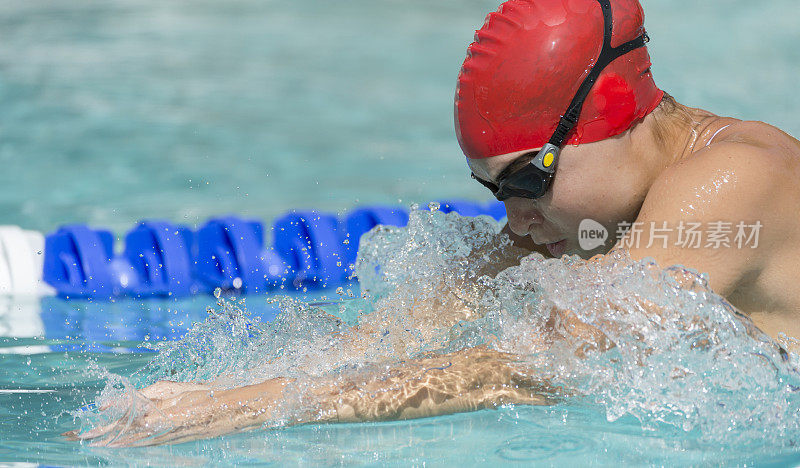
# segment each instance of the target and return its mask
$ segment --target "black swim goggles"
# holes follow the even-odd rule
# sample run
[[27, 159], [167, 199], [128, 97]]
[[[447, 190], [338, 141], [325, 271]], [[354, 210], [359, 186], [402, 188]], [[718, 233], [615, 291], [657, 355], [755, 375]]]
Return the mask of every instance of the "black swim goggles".
[[478, 178], [473, 172], [472, 177], [490, 190], [498, 200], [503, 201], [513, 197], [538, 199], [546, 193], [553, 179], [561, 149], [568, 134], [577, 124], [585, 100], [602, 71], [617, 58], [645, 45], [649, 39], [646, 33], [617, 47], [611, 47], [613, 24], [610, 0], [597, 0], [601, 5], [604, 21], [604, 39], [602, 49], [597, 61], [579, 88], [549, 141], [537, 152], [535, 157], [520, 169], [505, 176], [501, 175], [497, 184]]

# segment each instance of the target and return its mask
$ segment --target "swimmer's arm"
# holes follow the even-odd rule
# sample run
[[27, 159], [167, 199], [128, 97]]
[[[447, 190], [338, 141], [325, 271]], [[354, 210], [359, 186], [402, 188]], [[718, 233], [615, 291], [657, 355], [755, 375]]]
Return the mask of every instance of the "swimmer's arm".
[[353, 382], [342, 388], [338, 387], [320, 397], [321, 404], [320, 421], [331, 422], [356, 422], [412, 419], [493, 408], [506, 404], [549, 405], [562, 392], [552, 387], [545, 381], [534, 377], [535, 373], [512, 355], [479, 347], [447, 355], [423, 359], [400, 366], [385, 374], [380, 374], [358, 382]]
[[[544, 381], [533, 377], [534, 372], [513, 356], [479, 347], [445, 355], [429, 357], [404, 363], [389, 370], [381, 369], [360, 378], [335, 379], [306, 386], [284, 379], [274, 379], [259, 384], [222, 391], [195, 390], [174, 394], [162, 399], [157, 398], [170, 383], [165, 381], [142, 390], [150, 405], [145, 413], [135, 418], [122, 417], [118, 422], [81, 434], [75, 432], [64, 434], [72, 438], [93, 441], [94, 445], [118, 447], [180, 443], [259, 427], [278, 422], [289, 425], [319, 422], [356, 422], [419, 418], [495, 407], [505, 404], [548, 404], [561, 393]], [[304, 407], [294, 411], [281, 411], [287, 402], [304, 401]]]

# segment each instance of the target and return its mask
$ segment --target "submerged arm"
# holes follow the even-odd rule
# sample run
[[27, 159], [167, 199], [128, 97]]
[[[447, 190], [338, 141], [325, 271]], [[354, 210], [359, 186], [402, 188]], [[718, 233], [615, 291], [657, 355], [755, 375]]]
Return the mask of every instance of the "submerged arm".
[[358, 383], [335, 389], [321, 399], [323, 404], [322, 421], [354, 422], [420, 418], [495, 407], [505, 404], [522, 404], [541, 405], [548, 404], [557, 392], [547, 383], [532, 376], [530, 371], [512, 355], [489, 350], [481, 347], [442, 356], [432, 357], [408, 363], [391, 371], [386, 375], [377, 375]]
[[[340, 379], [303, 385], [284, 379], [274, 379], [259, 384], [222, 391], [193, 390], [175, 394], [164, 390], [170, 384], [162, 382], [143, 390], [140, 397], [146, 405], [145, 413], [135, 416], [124, 416], [112, 424], [83, 433], [66, 433], [68, 437], [93, 441], [95, 445], [118, 446], [137, 446], [184, 442], [279, 423], [290, 425], [317, 422], [356, 422], [419, 418], [475, 410], [513, 403], [543, 405], [558, 393], [545, 382], [532, 377], [523, 364], [511, 355], [481, 348], [474, 348], [464, 351], [410, 361], [383, 373], [372, 373], [359, 379]], [[281, 407], [286, 399], [297, 401], [298, 391], [303, 407], [287, 411]]]

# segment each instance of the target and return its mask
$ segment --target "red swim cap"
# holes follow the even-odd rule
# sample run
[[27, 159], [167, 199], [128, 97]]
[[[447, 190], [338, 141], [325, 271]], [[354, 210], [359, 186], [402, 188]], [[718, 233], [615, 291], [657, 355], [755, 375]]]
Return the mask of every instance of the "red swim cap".
[[[458, 79], [455, 102], [456, 133], [463, 152], [468, 158], [482, 158], [542, 147], [549, 140], [585, 77], [596, 62], [603, 46], [604, 22], [601, 6], [597, 0], [509, 0], [501, 5], [497, 12], [490, 13], [469, 48]], [[590, 143], [620, 134], [657, 107], [664, 93], [655, 86], [650, 70], [651, 62], [646, 47], [641, 47], [614, 60], [603, 70], [584, 103], [578, 123], [565, 139], [568, 144]], [[643, 34], [643, 12], [638, 0], [612, 0], [613, 30], [611, 46], [616, 47]]]

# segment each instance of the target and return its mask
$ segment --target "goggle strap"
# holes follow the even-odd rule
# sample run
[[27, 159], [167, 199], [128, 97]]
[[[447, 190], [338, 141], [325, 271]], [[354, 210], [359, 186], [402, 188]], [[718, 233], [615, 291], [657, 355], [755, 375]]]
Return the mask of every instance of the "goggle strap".
[[597, 61], [577, 91], [567, 110], [561, 118], [557, 127], [548, 144], [561, 148], [566, 137], [578, 122], [584, 102], [602, 71], [614, 60], [634, 50], [644, 46], [650, 40], [646, 33], [617, 47], [610, 46], [613, 30], [613, 24], [610, 0], [598, 0], [602, 8], [604, 19], [604, 41], [602, 49]]

